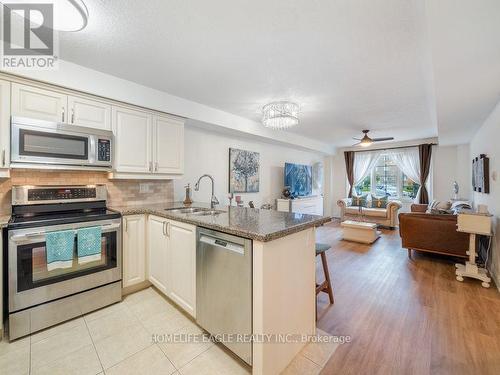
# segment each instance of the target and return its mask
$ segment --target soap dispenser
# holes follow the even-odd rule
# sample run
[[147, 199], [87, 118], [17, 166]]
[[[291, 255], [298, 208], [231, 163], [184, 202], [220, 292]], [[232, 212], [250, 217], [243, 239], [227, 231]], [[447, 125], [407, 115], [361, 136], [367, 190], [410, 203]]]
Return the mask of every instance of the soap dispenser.
[[189, 182], [185, 187], [186, 191], [185, 192], [185, 199], [183, 202], [184, 205], [188, 206], [192, 204], [193, 202], [191, 196], [191, 188]]

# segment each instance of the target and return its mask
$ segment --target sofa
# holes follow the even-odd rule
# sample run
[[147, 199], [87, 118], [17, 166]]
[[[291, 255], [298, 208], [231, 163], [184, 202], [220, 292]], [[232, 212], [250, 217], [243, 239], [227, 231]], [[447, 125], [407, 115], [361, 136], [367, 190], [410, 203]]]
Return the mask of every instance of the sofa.
[[[381, 208], [363, 207], [363, 216], [364, 220], [378, 224], [393, 229], [397, 226], [397, 214], [402, 205], [399, 201], [389, 201], [386, 208]], [[341, 213], [341, 221], [348, 220], [360, 221], [359, 206], [352, 206], [352, 198], [345, 198], [337, 201], [337, 205], [340, 207]]]
[[402, 247], [407, 249], [410, 259], [412, 250], [449, 255], [452, 256], [466, 258], [469, 245], [469, 236], [467, 233], [457, 232], [457, 216], [452, 214], [435, 214], [422, 212], [424, 207], [412, 206], [412, 213], [399, 213], [399, 228], [402, 241]]

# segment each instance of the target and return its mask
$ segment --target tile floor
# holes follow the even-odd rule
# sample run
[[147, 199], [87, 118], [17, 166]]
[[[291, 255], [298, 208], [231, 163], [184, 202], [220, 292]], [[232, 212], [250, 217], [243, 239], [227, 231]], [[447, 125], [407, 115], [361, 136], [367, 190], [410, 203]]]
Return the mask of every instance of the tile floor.
[[[183, 375], [196, 374], [249, 374], [249, 369], [222, 348], [212, 343], [153, 343], [152, 333], [172, 334], [170, 333], [193, 334], [201, 333], [201, 329], [151, 287], [128, 296], [121, 302], [10, 343], [5, 339], [0, 342], [0, 368], [2, 374], [16, 375], [63, 374], [93, 375], [102, 374], [110, 375], [139, 374], [179, 374]], [[336, 348], [338, 344], [315, 344], [311, 343], [297, 356], [284, 373], [289, 375], [294, 374], [318, 374]]]

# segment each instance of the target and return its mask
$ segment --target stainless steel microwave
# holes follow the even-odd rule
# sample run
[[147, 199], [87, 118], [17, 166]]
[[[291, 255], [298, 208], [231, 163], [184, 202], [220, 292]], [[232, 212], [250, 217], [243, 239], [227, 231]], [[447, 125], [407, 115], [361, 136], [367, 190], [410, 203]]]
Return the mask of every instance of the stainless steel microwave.
[[111, 170], [112, 166], [113, 144], [113, 135], [111, 131], [90, 128], [61, 123], [18, 117], [11, 117], [11, 168], [39, 168], [43, 166], [60, 169], [78, 169]]

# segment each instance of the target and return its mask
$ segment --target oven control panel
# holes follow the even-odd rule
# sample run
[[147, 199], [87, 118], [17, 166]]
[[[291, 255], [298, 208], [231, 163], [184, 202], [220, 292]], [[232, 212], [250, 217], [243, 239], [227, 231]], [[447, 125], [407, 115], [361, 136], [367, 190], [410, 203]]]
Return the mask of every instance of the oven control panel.
[[12, 186], [12, 206], [54, 203], [87, 202], [94, 201], [107, 201], [107, 190], [105, 185], [75, 185], [71, 186]]
[[96, 198], [96, 189], [92, 187], [91, 188], [81, 187], [76, 188], [62, 188], [28, 189], [28, 201], [43, 201], [64, 200], [83, 199], [92, 198]]
[[109, 139], [99, 139], [97, 143], [98, 145], [98, 153], [97, 158], [98, 156], [98, 161], [111, 161], [111, 143]]

